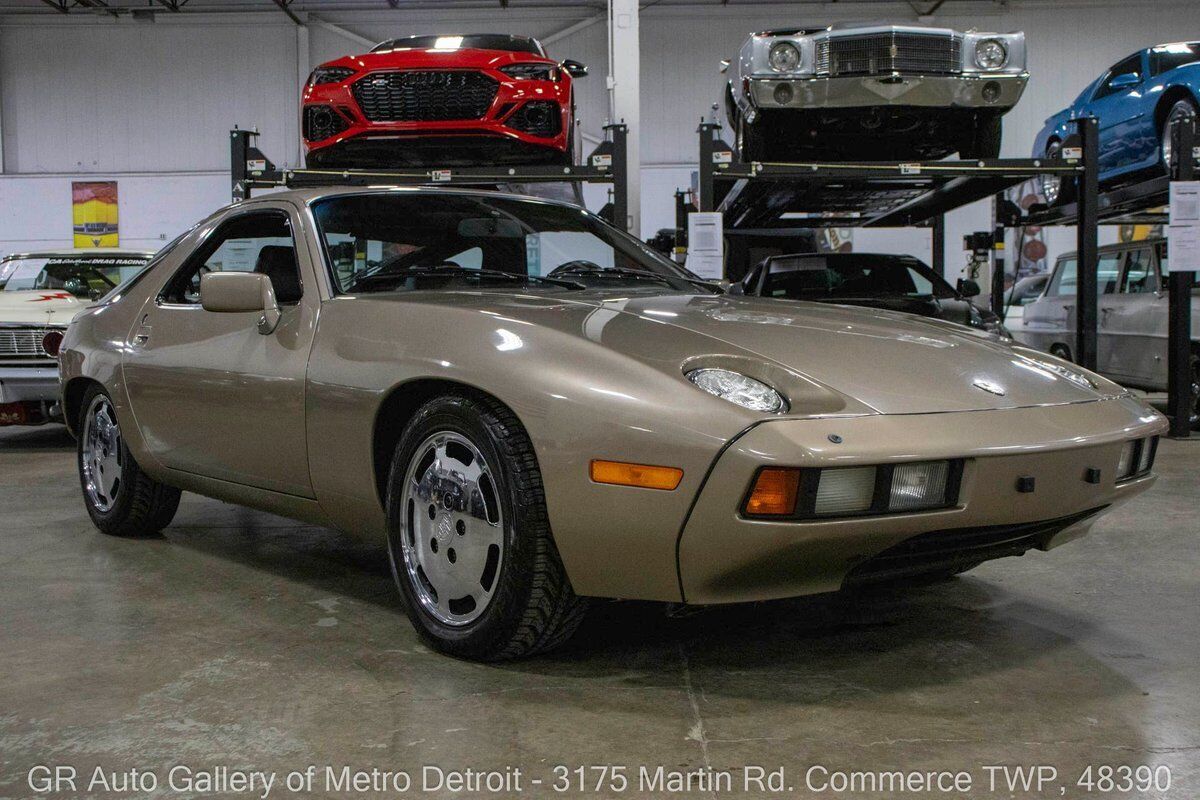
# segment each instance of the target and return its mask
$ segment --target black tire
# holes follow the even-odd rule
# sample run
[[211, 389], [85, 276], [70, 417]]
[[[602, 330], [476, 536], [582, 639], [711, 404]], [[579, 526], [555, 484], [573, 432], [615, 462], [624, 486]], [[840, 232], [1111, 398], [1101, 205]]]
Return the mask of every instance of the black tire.
[[1185, 98], [1176, 101], [1170, 108], [1165, 116], [1160, 132], [1159, 158], [1162, 169], [1167, 175], [1171, 175], [1171, 165], [1167, 155], [1166, 145], [1170, 142], [1172, 124], [1174, 120], [1187, 116], [1195, 116], [1200, 115], [1200, 111], [1192, 100]]
[[113, 449], [114, 458], [119, 467], [119, 476], [114, 488], [104, 495], [108, 502], [98, 501], [95, 489], [89, 489], [89, 470], [85, 461], [88, 448], [97, 444], [94, 439], [90, 440], [89, 433], [92, 429], [89, 419], [96, 411], [100, 402], [106, 403], [111, 414], [111, 400], [99, 385], [92, 385], [84, 395], [77, 427], [77, 463], [85, 506], [96, 528], [107, 535], [126, 537], [144, 537], [156, 535], [171, 522], [177, 511], [181, 495], [180, 490], [158, 482], [144, 473], [130, 452], [118, 427], [116, 445]]
[[1073, 362], [1072, 354], [1068, 346], [1061, 344], [1055, 344], [1050, 347], [1049, 352], [1050, 354], [1069, 362]]
[[995, 159], [999, 157], [1001, 149], [1002, 129], [1002, 121], [1000, 116], [989, 114], [976, 119], [972, 130], [961, 147], [959, 153], [963, 159]]
[[[575, 595], [552, 538], [539, 467], [530, 440], [516, 417], [503, 405], [483, 395], [463, 393], [440, 396], [422, 406], [407, 425], [397, 445], [391, 463], [386, 501], [390, 564], [411, 621], [424, 640], [439, 651], [461, 658], [490, 661], [518, 658], [549, 650], [567, 641], [582, 620], [588, 601]], [[414, 460], [422, 458], [429, 439], [446, 432], [469, 441], [489, 467], [500, 516], [502, 548], [489, 601], [476, 618], [464, 624], [446, 624], [421, 604], [421, 592], [406, 560], [404, 537], [416, 511], [405, 506], [403, 486]]]
[[736, 136], [739, 160], [743, 163], [768, 160], [768, 155], [764, 136], [761, 124], [753, 124], [748, 122], [743, 114], [738, 113], [737, 118]]
[[[1046, 200], [1048, 207], [1054, 207], [1068, 204], [1074, 202], [1076, 189], [1075, 179], [1056, 176], [1058, 191], [1057, 195], [1054, 199], [1050, 199], [1051, 185], [1048, 180], [1049, 176], [1042, 176], [1042, 193]], [[1053, 140], [1047, 144], [1044, 160], [1049, 161], [1056, 161], [1061, 159], [1062, 142]]]

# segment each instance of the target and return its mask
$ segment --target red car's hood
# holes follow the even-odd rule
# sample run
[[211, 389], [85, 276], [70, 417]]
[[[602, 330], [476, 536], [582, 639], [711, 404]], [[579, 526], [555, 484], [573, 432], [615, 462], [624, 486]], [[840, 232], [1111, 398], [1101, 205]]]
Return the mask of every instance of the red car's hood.
[[464, 69], [498, 68], [513, 63], [558, 63], [550, 59], [530, 53], [465, 48], [453, 50], [423, 49], [403, 49], [345, 57], [328, 63], [322, 66], [344, 66], [365, 71], [388, 69]]

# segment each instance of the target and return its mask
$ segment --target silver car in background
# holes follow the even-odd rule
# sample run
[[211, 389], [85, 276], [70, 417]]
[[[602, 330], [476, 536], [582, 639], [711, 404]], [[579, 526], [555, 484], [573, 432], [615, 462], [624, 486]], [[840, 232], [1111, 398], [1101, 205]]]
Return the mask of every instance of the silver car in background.
[[1028, 79], [1024, 33], [983, 33], [915, 25], [841, 24], [822, 29], [783, 29], [752, 34], [741, 47], [736, 59], [726, 63], [726, 115], [743, 162], [809, 158], [864, 160], [939, 159], [957, 151], [964, 158], [997, 158], [1000, 152], [1001, 117], [1019, 101]]
[[[1098, 284], [1099, 306], [1097, 371], [1113, 380], [1132, 387], [1153, 391], [1165, 391], [1167, 386], [1169, 296], [1167, 289], [1167, 241], [1156, 239], [1101, 247], [1098, 252]], [[1077, 254], [1068, 253], [1059, 257], [1043, 294], [1024, 309], [1024, 324], [1015, 337], [1030, 346], [1073, 361], [1077, 304]], [[1200, 423], [1200, 333], [1194, 329], [1191, 362], [1193, 406], [1190, 416], [1194, 427]], [[1200, 298], [1197, 288], [1192, 289], [1192, 318], [1200, 318]]]

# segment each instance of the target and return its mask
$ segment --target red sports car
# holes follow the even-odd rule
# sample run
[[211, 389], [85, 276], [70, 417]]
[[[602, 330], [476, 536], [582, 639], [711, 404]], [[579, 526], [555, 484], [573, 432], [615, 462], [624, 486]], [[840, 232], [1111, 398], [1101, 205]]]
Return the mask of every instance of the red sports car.
[[344, 57], [319, 66], [311, 75], [303, 94], [302, 129], [309, 168], [381, 168], [411, 166], [453, 166], [503, 164], [570, 164], [573, 157], [573, 79], [586, 74], [586, 67], [574, 61], [557, 62], [547, 57], [540, 43], [532, 38], [499, 34], [413, 36], [385, 41], [363, 55]]

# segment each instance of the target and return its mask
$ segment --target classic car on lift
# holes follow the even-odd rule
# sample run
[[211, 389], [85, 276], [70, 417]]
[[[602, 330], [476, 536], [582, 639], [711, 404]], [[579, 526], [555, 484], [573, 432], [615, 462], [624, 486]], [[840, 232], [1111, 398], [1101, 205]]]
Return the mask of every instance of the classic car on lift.
[[0, 259], [0, 425], [36, 425], [60, 419], [58, 369], [56, 359], [63, 335], [73, 315], [145, 265], [151, 254], [136, 251], [96, 248], [13, 254]]
[[868, 253], [807, 253], [771, 256], [757, 265], [731, 290], [741, 294], [779, 299], [802, 300], [877, 308], [940, 319], [981, 329], [1004, 337], [1010, 337], [998, 316], [989, 309], [976, 306], [970, 298], [980, 295], [980, 286], [972, 279], [960, 279], [956, 288], [918, 259], [907, 255]]
[[1102, 513], [1148, 488], [1164, 418], [1103, 377], [959, 325], [884, 311], [726, 295], [576, 206], [486, 191], [415, 189], [292, 190], [244, 202], [211, 216], [123, 289], [75, 318], [60, 354], [64, 409], [78, 440], [81, 487], [87, 510], [100, 531], [121, 535], [151, 534], [170, 523], [183, 489], [388, 541], [391, 568], [415, 628], [439, 650], [474, 658], [514, 657], [553, 647], [572, 633], [590, 596], [706, 604], [788, 597], [920, 573], [952, 574], [992, 558], [1051, 548], [1082, 534]]
[[982, 33], [912, 25], [851, 25], [816, 29], [773, 30], [750, 35], [735, 58], [723, 66], [728, 75], [725, 93], [726, 117], [742, 161], [815, 159], [870, 160], [935, 159], [957, 152], [964, 158], [997, 158], [1001, 150], [1001, 117], [1017, 103], [1027, 82], [1024, 33]]
[[384, 41], [366, 54], [339, 58], [316, 67], [302, 91], [302, 131], [308, 167], [381, 168], [417, 165], [456, 166], [464, 165], [572, 163], [574, 151], [574, 79], [588, 74], [585, 65], [569, 60], [559, 62], [547, 57], [540, 43], [529, 37], [498, 34], [412, 36]]
[[[1033, 146], [1033, 157], [1060, 157], [1063, 147], [1076, 137], [1074, 120], [1087, 115], [1099, 120], [1099, 183], [1106, 189], [1147, 176], [1168, 173], [1174, 161], [1170, 131], [1174, 122], [1186, 116], [1196, 116], [1200, 107], [1200, 41], [1155, 45], [1122, 59], [1086, 87], [1071, 105], [1047, 119]], [[1042, 176], [1043, 193], [1048, 204], [1065, 203], [1073, 199], [1073, 183], [1052, 175]]]

